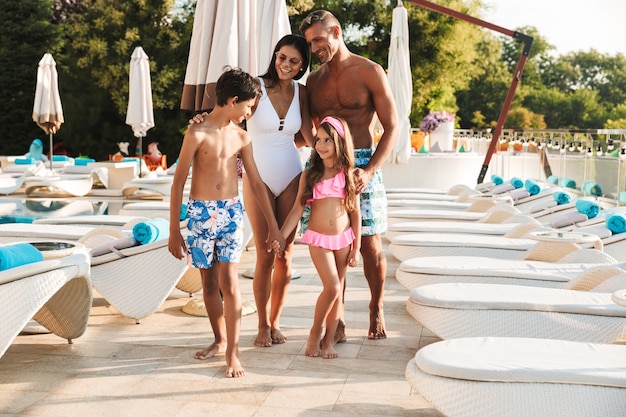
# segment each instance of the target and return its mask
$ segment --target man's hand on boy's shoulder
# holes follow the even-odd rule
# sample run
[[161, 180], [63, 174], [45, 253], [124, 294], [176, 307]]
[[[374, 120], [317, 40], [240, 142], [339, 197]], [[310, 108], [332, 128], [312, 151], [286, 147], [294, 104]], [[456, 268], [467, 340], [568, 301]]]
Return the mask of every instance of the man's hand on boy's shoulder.
[[189, 121], [189, 124], [198, 124], [203, 122], [206, 116], [208, 116], [208, 113], [206, 112], [202, 112], [204, 113], [194, 115]]

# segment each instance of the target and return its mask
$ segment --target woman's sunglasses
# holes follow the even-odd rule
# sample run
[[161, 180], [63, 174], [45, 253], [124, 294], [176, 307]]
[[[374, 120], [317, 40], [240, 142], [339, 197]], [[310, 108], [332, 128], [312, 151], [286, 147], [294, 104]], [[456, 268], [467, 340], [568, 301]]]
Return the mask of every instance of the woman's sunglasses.
[[287, 59], [290, 65], [296, 66], [302, 63], [302, 60], [296, 57], [289, 57], [283, 53], [279, 52], [276, 52], [275, 55], [277, 59], [280, 63], [284, 63]]

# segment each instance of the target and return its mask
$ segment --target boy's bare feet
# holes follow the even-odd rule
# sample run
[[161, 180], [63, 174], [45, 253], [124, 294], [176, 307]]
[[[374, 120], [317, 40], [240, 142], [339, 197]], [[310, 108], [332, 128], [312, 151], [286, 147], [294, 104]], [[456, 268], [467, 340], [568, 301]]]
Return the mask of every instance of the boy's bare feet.
[[238, 355], [234, 354], [227, 362], [226, 374], [226, 378], [239, 378], [245, 376], [245, 371], [239, 360]]
[[279, 328], [276, 328], [271, 330], [271, 339], [273, 344], [282, 344], [286, 342], [287, 341], [287, 337], [283, 335]]
[[218, 354], [224, 352], [226, 348], [226, 344], [213, 343], [207, 348], [196, 352], [194, 356], [195, 359], [202, 360], [214, 357]]
[[254, 345], [258, 347], [271, 347], [272, 345], [272, 338], [271, 329], [269, 328], [262, 328], [264, 329], [259, 329], [258, 333], [254, 340]]
[[370, 307], [370, 327], [368, 335], [368, 339], [384, 339], [387, 337], [385, 329], [384, 315], [381, 307], [380, 311], [377, 307]]

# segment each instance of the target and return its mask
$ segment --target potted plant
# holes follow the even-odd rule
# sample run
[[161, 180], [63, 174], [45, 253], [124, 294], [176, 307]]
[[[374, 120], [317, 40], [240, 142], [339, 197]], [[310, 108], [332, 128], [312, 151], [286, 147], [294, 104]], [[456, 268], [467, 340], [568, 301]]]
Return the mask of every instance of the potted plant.
[[420, 131], [429, 134], [430, 139], [431, 149], [437, 142], [442, 151], [452, 150], [454, 126], [456, 115], [443, 110], [441, 111], [432, 111], [426, 116], [424, 118], [420, 124]]

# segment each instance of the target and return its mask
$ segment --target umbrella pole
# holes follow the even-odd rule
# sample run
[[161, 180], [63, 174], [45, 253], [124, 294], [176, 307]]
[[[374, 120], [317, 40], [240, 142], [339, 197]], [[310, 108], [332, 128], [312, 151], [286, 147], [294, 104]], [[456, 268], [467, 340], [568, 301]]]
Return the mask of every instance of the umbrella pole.
[[142, 145], [142, 141], [143, 137], [141, 135], [139, 138], [139, 147], [138, 151], [139, 161], [139, 178], [141, 178], [143, 177], [142, 172], [142, 149], [143, 149]]
[[54, 133], [50, 132], [49, 137], [49, 147], [50, 145], [49, 152], [49, 159], [50, 169], [52, 172], [53, 158], [53, 134]]

